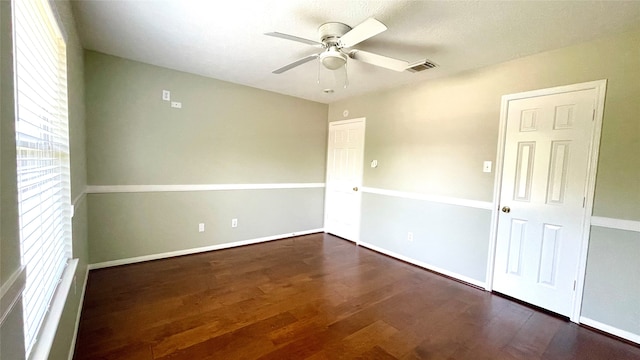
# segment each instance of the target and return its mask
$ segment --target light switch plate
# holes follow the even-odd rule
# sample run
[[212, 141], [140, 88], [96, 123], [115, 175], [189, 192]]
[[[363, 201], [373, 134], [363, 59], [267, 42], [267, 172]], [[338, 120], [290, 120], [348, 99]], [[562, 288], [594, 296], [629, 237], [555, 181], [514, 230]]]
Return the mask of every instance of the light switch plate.
[[487, 173], [491, 173], [492, 169], [492, 162], [490, 161], [484, 161], [483, 166], [483, 172]]
[[168, 90], [162, 90], [162, 99], [165, 101], [170, 101], [170, 91]]

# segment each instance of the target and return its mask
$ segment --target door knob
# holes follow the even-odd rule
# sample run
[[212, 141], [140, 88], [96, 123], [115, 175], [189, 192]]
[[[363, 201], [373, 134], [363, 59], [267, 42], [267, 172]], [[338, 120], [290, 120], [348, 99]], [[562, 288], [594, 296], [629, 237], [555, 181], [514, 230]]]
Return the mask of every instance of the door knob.
[[358, 187], [353, 187], [353, 191], [358, 191]]
[[502, 212], [506, 213], [510, 213], [511, 209], [509, 208], [511, 207], [505, 206], [501, 209], [502, 211]]

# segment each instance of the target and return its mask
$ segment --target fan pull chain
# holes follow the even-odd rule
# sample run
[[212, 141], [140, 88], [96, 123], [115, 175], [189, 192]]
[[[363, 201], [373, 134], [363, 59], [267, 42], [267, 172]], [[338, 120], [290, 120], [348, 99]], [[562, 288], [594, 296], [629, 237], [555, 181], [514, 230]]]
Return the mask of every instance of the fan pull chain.
[[347, 88], [349, 84], [348, 71], [348, 65], [347, 67], [348, 62], [345, 62], [344, 67], [345, 72], [345, 76], [344, 89], [346, 89]]

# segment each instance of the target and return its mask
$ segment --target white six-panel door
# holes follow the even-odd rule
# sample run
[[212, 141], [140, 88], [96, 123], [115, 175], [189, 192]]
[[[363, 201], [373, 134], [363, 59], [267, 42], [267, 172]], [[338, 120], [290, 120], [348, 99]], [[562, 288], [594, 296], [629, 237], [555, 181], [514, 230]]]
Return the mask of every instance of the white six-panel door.
[[498, 220], [493, 289], [500, 292], [566, 316], [571, 316], [580, 260], [586, 210], [586, 201], [592, 137], [595, 126], [594, 111], [598, 94], [594, 88], [563, 93], [510, 100], [507, 109], [506, 135]]
[[362, 180], [365, 124], [365, 118], [330, 123], [328, 147], [325, 207], [325, 231], [349, 240], [357, 242], [359, 237], [361, 193], [360, 189]]

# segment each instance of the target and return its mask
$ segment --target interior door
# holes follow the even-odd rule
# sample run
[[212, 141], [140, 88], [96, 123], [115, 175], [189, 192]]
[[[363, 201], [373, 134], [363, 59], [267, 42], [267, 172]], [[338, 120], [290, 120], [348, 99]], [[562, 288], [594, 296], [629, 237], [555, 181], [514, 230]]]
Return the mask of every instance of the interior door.
[[597, 95], [596, 89], [590, 89], [510, 100], [507, 109], [507, 121], [497, 234], [496, 252], [494, 274], [494, 290], [566, 316], [571, 316], [582, 243], [583, 222], [586, 212], [585, 206], [589, 159], [592, 134], [595, 128], [594, 111]]
[[365, 124], [365, 118], [330, 123], [329, 128], [326, 186], [325, 211], [325, 231], [346, 239], [357, 242], [359, 238], [360, 214], [361, 194], [360, 190], [362, 179]]

